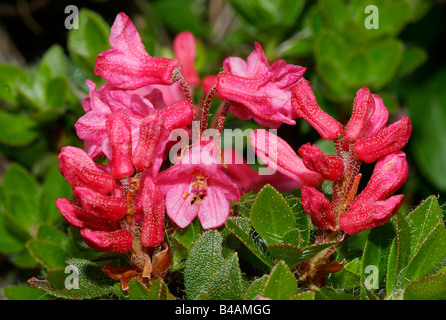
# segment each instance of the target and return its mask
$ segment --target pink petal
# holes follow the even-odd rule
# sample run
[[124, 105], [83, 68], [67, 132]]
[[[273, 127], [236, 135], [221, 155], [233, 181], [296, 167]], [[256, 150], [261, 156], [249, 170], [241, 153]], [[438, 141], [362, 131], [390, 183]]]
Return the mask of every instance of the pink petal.
[[255, 152], [262, 162], [273, 169], [278, 171], [299, 183], [300, 186], [308, 185], [309, 186], [316, 186], [324, 180], [322, 176], [315, 172], [308, 170], [289, 144], [279, 137], [278, 136], [263, 129], [258, 129], [250, 133], [250, 138], [251, 144]]
[[186, 127], [191, 124], [194, 118], [195, 106], [185, 100], [181, 100], [176, 102], [168, 107], [161, 110], [160, 113], [164, 119], [164, 125], [168, 132], [170, 132], [175, 129], [182, 128]]
[[309, 81], [304, 80], [299, 82], [294, 88], [291, 99], [291, 104], [296, 111], [299, 117], [304, 118], [321, 136], [324, 140], [332, 140], [338, 137], [342, 132], [344, 126], [321, 109], [318, 104], [315, 95], [311, 89]]
[[317, 172], [325, 178], [325, 179], [333, 181], [337, 179], [341, 176], [344, 171], [344, 165], [342, 159], [336, 156], [332, 155], [326, 155], [315, 145], [311, 146], [308, 142], [299, 148], [298, 152], [301, 157], [304, 164], [309, 170]]
[[111, 224], [108, 220], [101, 217], [96, 216], [86, 211], [79, 207], [72, 201], [68, 199], [64, 198], [60, 198], [55, 201], [57, 207], [67, 222], [72, 226], [78, 229], [82, 229], [86, 228], [89, 229], [107, 231], [111, 231], [114, 229]]
[[87, 229], [82, 229], [81, 232], [82, 237], [86, 244], [92, 248], [102, 252], [113, 252], [121, 254], [125, 253], [131, 249], [133, 243], [132, 236], [130, 232], [126, 230], [119, 230], [111, 232], [101, 231], [94, 231]]
[[110, 162], [111, 172], [112, 176], [118, 179], [132, 175], [134, 171], [131, 161], [132, 146], [130, 120], [126, 113], [121, 109], [112, 113], [107, 120], [106, 125], [109, 139], [112, 151], [112, 158]]
[[302, 206], [304, 210], [311, 218], [312, 222], [318, 229], [323, 230], [331, 229], [334, 231], [336, 228], [336, 217], [330, 202], [321, 192], [316, 189], [312, 187], [302, 186], [301, 192]]
[[383, 102], [382, 98], [381, 98], [376, 94], [372, 94], [375, 104], [375, 110], [371, 116], [366, 124], [364, 132], [364, 137], [368, 137], [376, 135], [384, 129], [387, 123], [389, 114], [387, 109]]
[[356, 154], [358, 158], [368, 163], [374, 162], [379, 158], [391, 153], [401, 150], [407, 143], [411, 135], [412, 127], [409, 117], [403, 117], [403, 118], [384, 129], [376, 135], [360, 139], [355, 143], [354, 148]]
[[113, 48], [98, 55], [95, 68], [95, 74], [101, 75], [104, 79], [118, 86], [123, 89], [136, 89], [151, 84], [172, 84], [172, 74], [174, 69], [178, 68], [179, 64], [177, 60], [149, 56], [146, 51], [142, 42], [141, 38], [132, 22], [124, 13], [119, 13], [116, 18], [111, 29], [110, 38], [110, 43]]
[[142, 188], [138, 191], [142, 194], [139, 199], [142, 203], [143, 215], [143, 223], [141, 233], [141, 243], [146, 246], [151, 247], [157, 246], [159, 244], [164, 240], [164, 218], [165, 212], [164, 197], [160, 190], [154, 183], [150, 176], [146, 175], [142, 180]]
[[122, 218], [126, 214], [127, 210], [127, 205], [125, 201], [121, 198], [114, 197], [110, 196], [106, 196], [98, 193], [90, 189], [81, 187], [74, 187], [73, 190], [75, 198], [79, 202], [83, 209], [89, 212], [112, 221], [117, 221]]
[[354, 105], [352, 115], [350, 119], [345, 128], [343, 135], [351, 141], [355, 141], [363, 137], [366, 129], [366, 125], [373, 114], [375, 110], [375, 105], [373, 97], [369, 89], [364, 87], [358, 90], [355, 97], [354, 101]]
[[384, 201], [371, 202], [364, 205], [353, 210], [349, 210], [341, 214], [340, 219], [340, 228], [350, 235], [353, 235], [364, 230], [370, 229], [387, 223], [392, 216], [398, 211], [402, 201], [403, 195], [395, 195]]
[[200, 82], [200, 78], [194, 64], [195, 63], [196, 49], [196, 41], [194, 36], [191, 32], [187, 31], [183, 31], [174, 38], [173, 44], [173, 48], [176, 58], [180, 61], [181, 65], [181, 73], [185, 79], [188, 84], [195, 87], [199, 86]]
[[62, 149], [59, 155], [59, 165], [60, 171], [67, 181], [70, 184], [75, 187], [87, 187], [93, 189], [102, 194], [107, 194], [113, 190], [115, 183], [114, 178], [110, 175], [99, 171], [93, 161], [84, 150], [74, 147], [67, 146]]

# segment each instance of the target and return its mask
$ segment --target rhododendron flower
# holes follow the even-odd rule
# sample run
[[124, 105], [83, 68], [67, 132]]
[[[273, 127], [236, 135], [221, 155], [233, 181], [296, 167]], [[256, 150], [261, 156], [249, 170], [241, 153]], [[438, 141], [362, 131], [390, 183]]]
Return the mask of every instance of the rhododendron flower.
[[218, 147], [214, 141], [210, 139], [204, 138], [195, 142], [186, 152], [180, 162], [168, 169], [160, 173], [157, 178], [156, 183], [165, 195], [166, 209], [167, 214], [179, 227], [183, 228], [190, 224], [193, 219], [198, 216], [203, 228], [207, 229], [211, 228], [215, 228], [224, 224], [228, 217], [230, 209], [230, 201], [240, 199], [240, 191], [236, 184], [229, 179], [222, 169], [221, 155]]
[[262, 47], [257, 43], [255, 43], [255, 49], [249, 56], [246, 62], [238, 57], [230, 57], [225, 60], [223, 64], [224, 71], [219, 74], [217, 80], [217, 94], [224, 99], [236, 102], [231, 105], [230, 112], [242, 119], [253, 119], [261, 125], [272, 128], [278, 128], [282, 123], [295, 124], [293, 119], [297, 118], [297, 114], [293, 109], [290, 102], [292, 87], [301, 81], [306, 68], [294, 65], [286, 64], [284, 60], [279, 60], [270, 66], [264, 54]]
[[[87, 84], [90, 88], [90, 96], [83, 103], [86, 114], [79, 119], [75, 126], [79, 137], [84, 140], [87, 153], [94, 158], [105, 155], [108, 159], [112, 159], [112, 150], [106, 124], [112, 113], [121, 110], [125, 113], [127, 118], [126, 122], [130, 125], [129, 131], [131, 135], [131, 150], [135, 157], [133, 165], [138, 169], [143, 169], [140, 162], [143, 145], [151, 144], [150, 151], [153, 161], [153, 174], [156, 175], [163, 159], [165, 147], [169, 139], [169, 134], [176, 129], [186, 127], [192, 122], [194, 115], [194, 106], [185, 100], [180, 100], [161, 110], [157, 110], [150, 101], [139, 95], [119, 90], [110, 90], [102, 91], [99, 96], [94, 83], [87, 80]], [[144, 140], [140, 142], [142, 136]]]
[[109, 41], [112, 48], [98, 55], [95, 68], [95, 74], [101, 75], [105, 80], [122, 89], [135, 89], [152, 84], [173, 84], [172, 78], [174, 70], [178, 68], [179, 64], [178, 60], [150, 56], [146, 51], [138, 32], [128, 16], [123, 13], [119, 13], [116, 18], [112, 26]]
[[307, 185], [310, 186], [318, 186], [324, 179], [319, 173], [309, 170], [304, 164], [301, 158], [296, 153], [288, 143], [273, 133], [263, 129], [258, 129], [250, 132], [250, 141], [254, 151], [262, 162], [269, 167], [279, 172], [297, 182], [299, 187]]
[[365, 188], [349, 205], [347, 209], [340, 217], [340, 227], [346, 232], [350, 234], [354, 234], [367, 229], [382, 225], [388, 221], [391, 217], [400, 207], [403, 195], [390, 196], [394, 193], [403, 185], [407, 178], [408, 174], [408, 167], [405, 154], [400, 151], [388, 155], [378, 160], [376, 164], [372, 175], [369, 182]]

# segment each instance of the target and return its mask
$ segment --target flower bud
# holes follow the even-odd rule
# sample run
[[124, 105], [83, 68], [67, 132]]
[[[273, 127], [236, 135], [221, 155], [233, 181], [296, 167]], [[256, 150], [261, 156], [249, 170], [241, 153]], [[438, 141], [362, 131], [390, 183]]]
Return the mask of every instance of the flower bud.
[[125, 230], [119, 230], [111, 232], [101, 231], [94, 231], [87, 229], [81, 229], [81, 235], [86, 244], [92, 248], [104, 252], [112, 252], [116, 253], [123, 254], [130, 250], [133, 244], [132, 235], [129, 231]]
[[161, 110], [160, 109], [160, 113], [164, 120], [164, 125], [168, 132], [170, 132], [175, 129], [184, 128], [191, 124], [194, 118], [195, 106], [185, 100], [180, 100]]
[[84, 150], [74, 147], [67, 146], [62, 149], [59, 155], [59, 165], [60, 171], [67, 181], [70, 184], [75, 187], [86, 187], [94, 190], [102, 194], [106, 194], [112, 191], [115, 181], [112, 176], [99, 170], [94, 162]]
[[311, 186], [316, 186], [324, 180], [321, 175], [306, 168], [301, 159], [297, 155], [288, 143], [276, 135], [263, 129], [259, 129], [251, 132], [250, 137], [251, 144], [255, 152], [262, 162], [269, 167], [280, 172], [294, 180], [302, 186], [306, 185]]
[[344, 165], [342, 161], [339, 157], [332, 155], [327, 155], [322, 152], [316, 145], [311, 146], [311, 144], [307, 143], [302, 146], [298, 151], [298, 153], [302, 159], [303, 163], [309, 170], [314, 171], [318, 173], [323, 177], [328, 180], [334, 181], [340, 177], [344, 171]]
[[342, 124], [337, 121], [321, 109], [318, 104], [315, 95], [311, 89], [309, 81], [304, 80], [299, 82], [298, 82], [293, 91], [291, 99], [291, 103], [298, 115], [300, 117], [306, 120], [321, 136], [324, 140], [332, 140], [338, 137], [342, 132], [343, 128]]
[[94, 215], [79, 207], [75, 203], [69, 199], [64, 198], [60, 198], [55, 201], [57, 207], [67, 222], [72, 226], [78, 229], [84, 229], [84, 228], [97, 230], [108, 231], [112, 231], [113, 229], [111, 226], [110, 221], [106, 219], [99, 216]]
[[110, 162], [111, 171], [111, 175], [116, 178], [119, 179], [133, 175], [134, 169], [131, 163], [131, 155], [132, 149], [130, 119], [126, 113], [121, 108], [111, 114], [108, 118], [106, 124], [108, 136], [110, 142], [112, 153], [112, 158]]
[[176, 58], [180, 61], [181, 65], [181, 72], [183, 76], [188, 84], [195, 87], [199, 86], [200, 82], [200, 78], [194, 64], [195, 63], [196, 49], [196, 41], [194, 36], [191, 32], [187, 31], [183, 31], [176, 36], [173, 42], [173, 48]]
[[94, 191], [87, 188], [75, 187], [73, 189], [74, 195], [77, 200], [84, 210], [102, 217], [107, 219], [110, 221], [117, 221], [125, 215], [127, 211], [127, 206], [125, 201], [120, 198], [102, 195]]
[[302, 206], [305, 212], [309, 215], [314, 226], [321, 230], [328, 230], [326, 229], [336, 230], [336, 218], [332, 206], [330, 202], [321, 192], [316, 189], [312, 187], [303, 186], [301, 190], [301, 194]]

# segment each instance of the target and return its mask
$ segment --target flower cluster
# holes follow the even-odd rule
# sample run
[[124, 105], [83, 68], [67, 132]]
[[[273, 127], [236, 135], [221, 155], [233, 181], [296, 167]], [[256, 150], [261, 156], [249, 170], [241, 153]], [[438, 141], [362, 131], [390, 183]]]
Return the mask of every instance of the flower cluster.
[[[251, 135], [251, 141], [258, 155], [267, 165], [276, 167], [280, 171], [303, 185], [301, 190], [303, 207], [315, 226], [321, 230], [343, 231], [351, 235], [386, 223], [400, 207], [403, 195], [392, 196], [406, 181], [408, 174], [408, 167], [405, 155], [401, 150], [409, 140], [412, 128], [409, 118], [405, 117], [388, 126], [388, 112], [380, 97], [364, 87], [357, 91], [354, 102], [352, 115], [345, 127], [320, 108], [308, 82], [304, 80], [298, 83], [293, 89], [291, 103], [297, 114], [313, 126], [324, 140], [334, 140], [337, 155], [326, 155], [316, 145], [306, 144], [300, 147], [298, 151], [300, 158], [286, 142], [262, 129], [254, 131]], [[362, 162], [371, 163], [377, 161], [372, 175], [364, 190], [356, 195], [361, 177], [359, 170]], [[331, 202], [317, 187], [322, 180], [333, 181], [333, 195]], [[265, 153], [265, 144], [257, 142], [260, 135], [269, 135], [268, 141], [272, 141], [276, 146], [277, 153]], [[311, 176], [305, 169], [313, 173]]]
[[[231, 201], [240, 199], [242, 193], [258, 189], [268, 182], [280, 190], [302, 189], [302, 206], [320, 230], [344, 231], [350, 234], [385, 223], [401, 204], [402, 195], [392, 196], [407, 179], [407, 164], [402, 149], [411, 135], [411, 125], [407, 117], [387, 127], [388, 113], [381, 99], [364, 87], [359, 90], [355, 99], [352, 117], [345, 127], [319, 108], [308, 81], [303, 78], [306, 69], [280, 60], [270, 66], [260, 44], [256, 43], [254, 50], [245, 61], [237, 57], [227, 57], [219, 74], [201, 79], [195, 67], [195, 37], [185, 30], [173, 40], [174, 59], [155, 57], [148, 54], [134, 25], [124, 13], [120, 13], [113, 24], [109, 40], [112, 48], [97, 56], [95, 72], [107, 82], [98, 89], [93, 81], [86, 80], [90, 95], [81, 103], [86, 113], [76, 123], [77, 134], [84, 142], [85, 150], [68, 146], [63, 148], [59, 156], [60, 171], [73, 188], [74, 200], [58, 199], [55, 203], [69, 224], [80, 230], [83, 239], [92, 248], [103, 251], [129, 254], [131, 263], [146, 275], [150, 274], [152, 247], [166, 248], [164, 237], [165, 214], [180, 228], [187, 227], [197, 216], [204, 229], [216, 228], [224, 224], [230, 213]], [[266, 129], [254, 130], [250, 136], [251, 144], [260, 160], [277, 173], [266, 176], [260, 175], [241, 159], [240, 155], [233, 149], [220, 150], [219, 141], [227, 111], [244, 120], [250, 119], [267, 128], [277, 128], [283, 124], [294, 125], [297, 118], [305, 118], [326, 140], [335, 140], [336, 155], [326, 155], [315, 145], [305, 144], [296, 152], [282, 139]], [[374, 172], [366, 188], [356, 197], [360, 177], [359, 170], [362, 161], [369, 163], [377, 161]], [[169, 158], [179, 131], [188, 133], [186, 146], [175, 163]], [[220, 106], [213, 122], [218, 135], [207, 134], [209, 109], [214, 96], [220, 98]], [[324, 180], [333, 181], [333, 200], [327, 199], [318, 188]], [[197, 107], [193, 101], [193, 92], [201, 86], [206, 96]], [[200, 122], [198, 134], [194, 134], [194, 120]], [[111, 268], [109, 273], [119, 277]]]

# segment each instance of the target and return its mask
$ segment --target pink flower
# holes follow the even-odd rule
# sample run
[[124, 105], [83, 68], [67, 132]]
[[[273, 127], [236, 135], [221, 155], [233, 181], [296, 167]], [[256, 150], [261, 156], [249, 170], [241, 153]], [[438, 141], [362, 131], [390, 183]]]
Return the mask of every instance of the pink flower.
[[209, 139], [203, 139], [195, 142], [190, 149], [187, 150], [180, 162], [168, 169], [160, 173], [157, 178], [156, 183], [165, 196], [166, 207], [166, 211], [168, 215], [179, 227], [183, 228], [190, 224], [197, 215], [204, 229], [215, 228], [224, 224], [228, 217], [230, 209], [230, 201], [240, 199], [240, 193], [236, 184], [230, 180], [222, 170], [220, 151], [214, 141]]
[[[87, 84], [90, 88], [90, 96], [83, 103], [86, 114], [79, 119], [75, 126], [79, 137], [84, 140], [86, 150], [91, 157], [96, 158], [104, 154], [109, 160], [113, 157], [110, 138], [107, 127], [107, 120], [113, 113], [118, 111], [125, 114], [126, 119], [123, 124], [130, 135], [130, 149], [125, 152], [133, 153], [135, 158], [133, 165], [138, 169], [147, 169], [150, 165], [154, 176], [157, 174], [162, 162], [166, 145], [169, 139], [169, 133], [176, 129], [186, 127], [193, 121], [195, 107], [185, 100], [178, 101], [158, 111], [150, 101], [137, 94], [133, 94], [127, 91], [118, 90], [108, 87], [98, 92], [94, 83], [87, 80]], [[132, 172], [131, 164], [127, 164], [127, 173], [122, 174], [129, 176]], [[118, 125], [117, 132], [125, 128]], [[143, 153], [151, 148], [150, 154]], [[143, 157], [147, 163], [142, 165]], [[117, 167], [123, 170], [123, 164]], [[116, 156], [114, 161], [118, 161]]]
[[200, 77], [194, 65], [195, 61], [196, 51], [196, 41], [194, 36], [191, 32], [187, 31], [183, 31], [176, 36], [173, 42], [173, 48], [176, 58], [180, 61], [181, 65], [181, 72], [184, 78], [188, 84], [194, 87], [199, 86], [200, 82]]
[[340, 227], [349, 234], [352, 234], [381, 225], [387, 222], [390, 218], [400, 207], [403, 195], [390, 196], [403, 186], [407, 178], [408, 174], [408, 167], [405, 154], [399, 151], [380, 158], [377, 162], [369, 182], [365, 188], [349, 205], [346, 211], [341, 214], [340, 219]]
[[112, 26], [109, 41], [112, 48], [98, 55], [95, 68], [95, 74], [101, 75], [103, 78], [121, 89], [137, 89], [152, 84], [173, 84], [172, 77], [174, 70], [180, 66], [178, 60], [150, 56], [146, 51], [139, 34], [128, 16], [123, 13], [119, 13], [116, 18]]
[[255, 43], [255, 49], [249, 56], [246, 62], [240, 58], [236, 57], [229, 57], [223, 62], [224, 71], [218, 75], [217, 90], [218, 94], [221, 98], [235, 102], [230, 108], [230, 112], [242, 119], [253, 119], [261, 125], [273, 128], [279, 127], [282, 123], [295, 124], [293, 119], [297, 117], [296, 113], [293, 109], [290, 102], [292, 87], [302, 80], [303, 75], [306, 69], [300, 66], [290, 65], [286, 64], [284, 60], [276, 61], [273, 65], [269, 65], [262, 48], [259, 43]]
[[276, 135], [264, 129], [258, 129], [250, 132], [250, 141], [254, 151], [262, 162], [269, 167], [279, 172], [297, 182], [299, 187], [306, 186], [317, 186], [325, 179], [318, 173], [310, 170], [306, 168], [302, 160], [291, 147], [288, 143]]
[[[93, 161], [84, 150], [73, 147], [64, 147], [59, 156], [61, 173], [73, 187], [73, 191], [76, 202], [65, 198], [56, 199], [56, 205], [68, 223], [75, 228], [79, 229], [86, 244], [97, 250], [107, 252], [126, 253], [133, 246], [133, 229], [136, 225], [141, 227], [140, 241], [144, 246], [155, 247], [164, 240], [164, 216], [165, 212], [163, 195], [154, 183], [149, 171], [145, 171], [140, 180], [136, 177], [130, 178], [123, 178], [121, 174], [117, 174], [113, 166], [118, 166], [121, 162], [117, 160], [103, 170], [96, 166]], [[114, 126], [118, 124], [122, 115], [120, 110], [113, 114], [116, 119], [110, 118]], [[135, 178], [138, 182], [136, 189], [131, 186]], [[122, 142], [127, 140], [118, 141], [112, 139], [113, 143], [117, 143], [120, 148]], [[123, 159], [122, 154], [118, 154], [118, 159]], [[114, 171], [116, 177], [111, 176]], [[128, 161], [126, 155], [124, 162]]]

